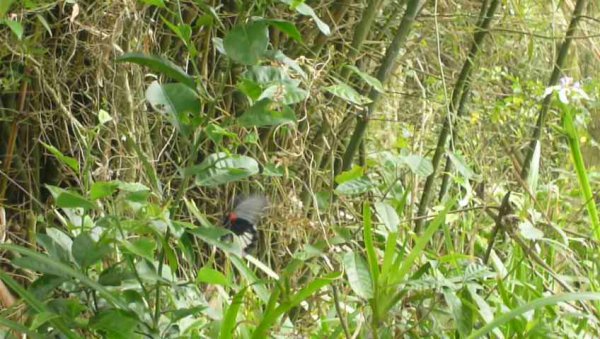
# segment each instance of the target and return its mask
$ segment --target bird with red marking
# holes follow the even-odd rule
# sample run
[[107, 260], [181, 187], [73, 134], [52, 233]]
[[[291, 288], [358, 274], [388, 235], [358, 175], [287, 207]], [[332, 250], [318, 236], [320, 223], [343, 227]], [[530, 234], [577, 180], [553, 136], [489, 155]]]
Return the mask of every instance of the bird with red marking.
[[255, 194], [250, 196], [237, 198], [233, 209], [226, 217], [224, 223], [225, 227], [237, 235], [241, 243], [242, 250], [247, 251], [255, 247], [258, 239], [258, 234], [257, 225], [260, 219], [265, 213], [268, 206], [267, 198], [262, 195]]

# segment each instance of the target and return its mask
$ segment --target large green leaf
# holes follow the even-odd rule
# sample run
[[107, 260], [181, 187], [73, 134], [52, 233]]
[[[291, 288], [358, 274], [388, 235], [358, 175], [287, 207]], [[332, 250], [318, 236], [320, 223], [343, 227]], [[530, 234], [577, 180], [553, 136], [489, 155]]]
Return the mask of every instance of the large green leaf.
[[248, 24], [237, 26], [227, 33], [223, 40], [223, 45], [227, 55], [234, 61], [246, 65], [257, 65], [267, 50], [269, 39], [267, 24], [263, 22], [257, 21]]
[[258, 163], [252, 158], [240, 155], [231, 155], [221, 152], [209, 155], [200, 165], [187, 169], [186, 174], [191, 174], [196, 176], [196, 183], [201, 186], [215, 186], [243, 179], [258, 173], [259, 169]]
[[325, 35], [330, 35], [331, 33], [329, 26], [318, 17], [312, 7], [304, 3], [304, 1], [292, 0], [279, 0], [288, 5], [295, 10], [300, 14], [311, 17], [315, 22], [320, 31]]
[[345, 65], [345, 67], [349, 69], [360, 77], [360, 78], [379, 92], [384, 92], [384, 88], [380, 81], [376, 78], [364, 72], [363, 72], [355, 66], [351, 65]]
[[61, 208], [75, 208], [94, 209], [97, 207], [93, 202], [88, 200], [82, 196], [77, 193], [65, 190], [56, 186], [46, 185], [47, 188], [51, 193], [55, 199], [57, 206]]
[[96, 243], [90, 236], [88, 233], [81, 233], [74, 239], [71, 250], [73, 257], [82, 268], [86, 268], [91, 265], [99, 261], [110, 251], [110, 247], [108, 245], [100, 243]]
[[184, 135], [190, 134], [199, 123], [200, 103], [196, 93], [188, 87], [180, 83], [164, 84], [162, 85], [155, 81], [146, 89], [146, 98], [153, 108], [159, 112], [168, 115], [171, 120]]
[[351, 103], [358, 105], [365, 105], [371, 102], [370, 99], [358, 93], [355, 89], [348, 85], [344, 83], [337, 83], [339, 84], [329, 86], [325, 88], [325, 90], [336, 96], [337, 96]]
[[193, 90], [195, 90], [195, 82], [193, 77], [189, 75], [180, 67], [174, 64], [170, 61], [160, 57], [141, 53], [127, 53], [115, 59], [118, 62], [129, 62], [148, 67], [153, 71], [160, 73], [181, 83]]
[[344, 253], [343, 259], [344, 269], [348, 278], [348, 281], [355, 294], [364, 299], [369, 299], [373, 298], [373, 282], [366, 261], [360, 254], [352, 252]]
[[363, 177], [350, 180], [343, 183], [336, 187], [335, 192], [341, 195], [355, 195], [364, 193], [370, 190], [374, 185], [369, 179], [368, 177], [364, 176]]
[[249, 110], [242, 114], [237, 120], [240, 125], [246, 127], [253, 127], [274, 126], [289, 123], [295, 123], [297, 120], [295, 113], [291, 108], [285, 105], [278, 107], [280, 109], [278, 110], [272, 108], [277, 105], [269, 99], [264, 99], [254, 104]]
[[385, 225], [389, 231], [393, 232], [397, 232], [398, 225], [400, 224], [400, 219], [396, 211], [393, 207], [386, 203], [382, 202], [376, 202], [375, 207], [376, 211], [379, 218]]
[[259, 22], [263, 22], [276, 28], [298, 42], [302, 43], [302, 37], [300, 32], [292, 22], [284, 20], [274, 19], [263, 19]]
[[408, 166], [413, 173], [422, 177], [426, 177], [433, 173], [433, 166], [430, 160], [421, 156], [417, 155], [409, 155], [402, 158], [403, 162]]

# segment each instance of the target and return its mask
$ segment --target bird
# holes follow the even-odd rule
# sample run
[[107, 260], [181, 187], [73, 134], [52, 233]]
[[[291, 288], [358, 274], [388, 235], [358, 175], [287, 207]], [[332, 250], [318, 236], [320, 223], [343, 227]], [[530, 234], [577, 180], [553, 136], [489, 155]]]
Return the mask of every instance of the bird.
[[247, 197], [241, 196], [236, 198], [234, 202], [234, 206], [231, 212], [225, 217], [224, 226], [233, 233], [238, 236], [243, 251], [247, 252], [255, 247], [258, 240], [258, 234], [257, 225], [261, 218], [265, 213], [268, 206], [268, 201], [265, 196], [259, 194], [255, 194]]

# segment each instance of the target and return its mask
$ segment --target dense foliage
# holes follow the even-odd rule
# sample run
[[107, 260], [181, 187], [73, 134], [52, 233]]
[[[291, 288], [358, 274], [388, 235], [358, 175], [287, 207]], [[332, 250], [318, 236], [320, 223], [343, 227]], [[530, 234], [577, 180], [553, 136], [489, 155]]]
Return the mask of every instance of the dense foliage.
[[[600, 335], [599, 255], [600, 223], [598, 212], [600, 119], [599, 5], [592, 1], [431, 1], [171, 0], [97, 1], [0, 0], [0, 221], [3, 261], [0, 271], [0, 329], [6, 337], [180, 337], [262, 338], [267, 337], [358, 338], [441, 337], [596, 337]], [[259, 226], [258, 247], [247, 254], [221, 223], [237, 196], [262, 193], [270, 200], [268, 215]]]

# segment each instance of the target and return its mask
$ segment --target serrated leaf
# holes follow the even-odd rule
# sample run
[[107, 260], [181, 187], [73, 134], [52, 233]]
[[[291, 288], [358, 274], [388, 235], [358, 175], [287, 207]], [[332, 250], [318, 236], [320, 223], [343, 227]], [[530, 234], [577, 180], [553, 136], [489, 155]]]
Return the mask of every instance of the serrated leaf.
[[361, 106], [372, 102], [372, 100], [358, 93], [355, 89], [348, 85], [344, 83], [338, 83], [338, 84], [326, 87], [325, 90], [336, 96], [337, 96], [348, 102]]
[[343, 255], [343, 259], [344, 269], [347, 275], [350, 286], [356, 295], [364, 299], [369, 299], [373, 298], [373, 284], [369, 270], [365, 260], [361, 255], [353, 252], [348, 252]]
[[234, 61], [246, 65], [257, 65], [267, 50], [269, 39], [267, 25], [263, 22], [258, 21], [243, 25], [237, 26], [227, 33], [223, 40], [223, 46], [227, 56], [228, 56]]

